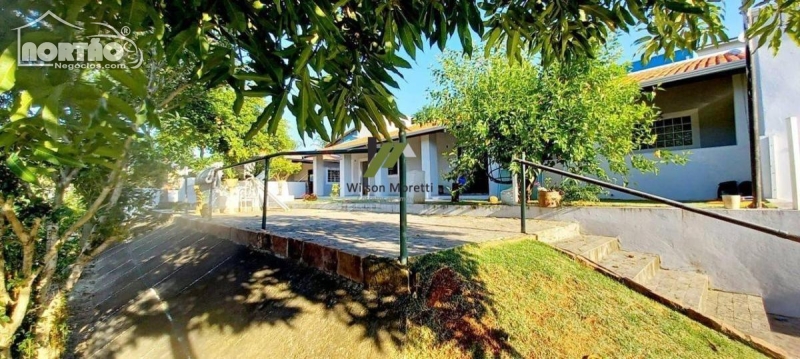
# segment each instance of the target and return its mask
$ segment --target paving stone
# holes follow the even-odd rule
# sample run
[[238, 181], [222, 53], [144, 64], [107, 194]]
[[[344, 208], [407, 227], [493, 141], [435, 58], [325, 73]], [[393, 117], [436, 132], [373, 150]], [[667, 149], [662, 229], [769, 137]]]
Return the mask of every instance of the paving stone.
[[643, 283], [648, 287], [663, 296], [700, 311], [700, 309], [708, 288], [708, 280], [707, 276], [697, 273], [683, 271], [667, 270], [662, 269], [657, 272], [653, 278]]

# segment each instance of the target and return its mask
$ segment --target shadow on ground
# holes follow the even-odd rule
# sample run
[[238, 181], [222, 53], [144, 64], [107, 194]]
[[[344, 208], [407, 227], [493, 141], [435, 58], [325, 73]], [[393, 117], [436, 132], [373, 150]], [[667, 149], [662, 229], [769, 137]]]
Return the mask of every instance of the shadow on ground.
[[156, 358], [279, 357], [323, 357], [343, 355], [362, 357], [385, 357], [396, 352], [403, 339], [403, 309], [407, 298], [371, 294], [350, 283], [234, 244], [209, 235], [198, 234], [173, 225], [160, 228], [108, 250], [88, 268], [70, 300], [72, 337], [69, 356], [78, 357]]

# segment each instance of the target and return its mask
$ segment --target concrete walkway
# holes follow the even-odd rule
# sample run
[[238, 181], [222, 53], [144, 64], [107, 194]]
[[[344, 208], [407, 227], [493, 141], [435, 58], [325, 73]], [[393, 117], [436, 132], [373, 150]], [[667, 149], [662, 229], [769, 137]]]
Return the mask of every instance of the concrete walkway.
[[[92, 358], [306, 358], [329, 357], [385, 358], [395, 353], [403, 336], [403, 322], [394, 296], [381, 297], [359, 290], [352, 282], [255, 251], [208, 233], [171, 224], [107, 250], [88, 267], [70, 299], [72, 341], [71, 356]], [[396, 258], [399, 254], [399, 217], [395, 214], [342, 212], [311, 209], [269, 213], [268, 232], [332, 247], [355, 254]], [[409, 247], [411, 255], [419, 255], [472, 243], [519, 237], [519, 221], [511, 219], [422, 216], [409, 215]], [[212, 222], [230, 227], [260, 230], [260, 215], [215, 215]], [[529, 220], [528, 232], [557, 229], [565, 223]]]
[[[267, 232], [314, 243], [362, 256], [375, 255], [380, 257], [395, 258], [399, 256], [399, 214], [339, 211], [314, 209], [293, 209], [289, 211], [270, 211], [267, 220]], [[408, 215], [408, 243], [410, 256], [415, 256], [456, 247], [470, 243], [479, 243], [517, 237], [521, 236], [519, 219], [442, 216], [430, 216]], [[234, 227], [259, 231], [261, 227], [261, 218], [260, 214], [244, 214], [214, 215], [211, 222]], [[564, 222], [529, 220], [527, 224], [527, 232], [531, 233], [563, 226]]]
[[169, 226], [117, 246], [106, 252], [88, 268], [70, 300], [72, 340], [69, 356], [91, 358], [301, 358], [334, 357], [382, 358], [395, 354], [403, 334], [401, 317], [394, 312], [393, 297], [378, 297], [353, 289], [350, 283], [246, 248], [229, 241], [183, 229], [177, 226]]

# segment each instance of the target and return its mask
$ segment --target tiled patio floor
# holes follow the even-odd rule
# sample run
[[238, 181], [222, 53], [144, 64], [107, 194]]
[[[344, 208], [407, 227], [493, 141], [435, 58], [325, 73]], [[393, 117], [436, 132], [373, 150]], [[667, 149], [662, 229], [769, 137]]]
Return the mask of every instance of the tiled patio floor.
[[[272, 234], [315, 243], [359, 255], [373, 255], [393, 258], [399, 256], [399, 215], [395, 214], [307, 209], [293, 209], [289, 211], [269, 211], [267, 222], [267, 231]], [[426, 216], [408, 215], [408, 246], [411, 257], [460, 246], [469, 243], [475, 243], [521, 237], [519, 219], [446, 216]], [[239, 228], [261, 230], [261, 213], [254, 214], [214, 214], [212, 222]], [[528, 220], [527, 225], [527, 233], [557, 228], [563, 226], [563, 222]]]

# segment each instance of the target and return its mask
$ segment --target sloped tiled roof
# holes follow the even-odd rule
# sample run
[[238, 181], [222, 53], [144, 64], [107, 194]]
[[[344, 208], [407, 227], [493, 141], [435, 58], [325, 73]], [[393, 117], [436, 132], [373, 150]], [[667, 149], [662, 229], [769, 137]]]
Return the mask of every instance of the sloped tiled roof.
[[729, 51], [697, 58], [690, 59], [670, 64], [631, 73], [628, 76], [638, 82], [643, 86], [648, 86], [672, 81], [682, 79], [743, 67], [745, 64], [745, 52], [737, 49]]
[[[443, 126], [432, 124], [413, 124], [406, 129], [406, 136], [409, 137], [437, 131], [444, 130]], [[355, 148], [355, 147], [366, 146], [368, 141], [368, 137], [362, 137], [354, 140], [345, 142], [330, 146], [325, 148], [325, 150], [333, 150]], [[393, 139], [399, 138], [398, 130], [395, 129], [389, 132]]]

